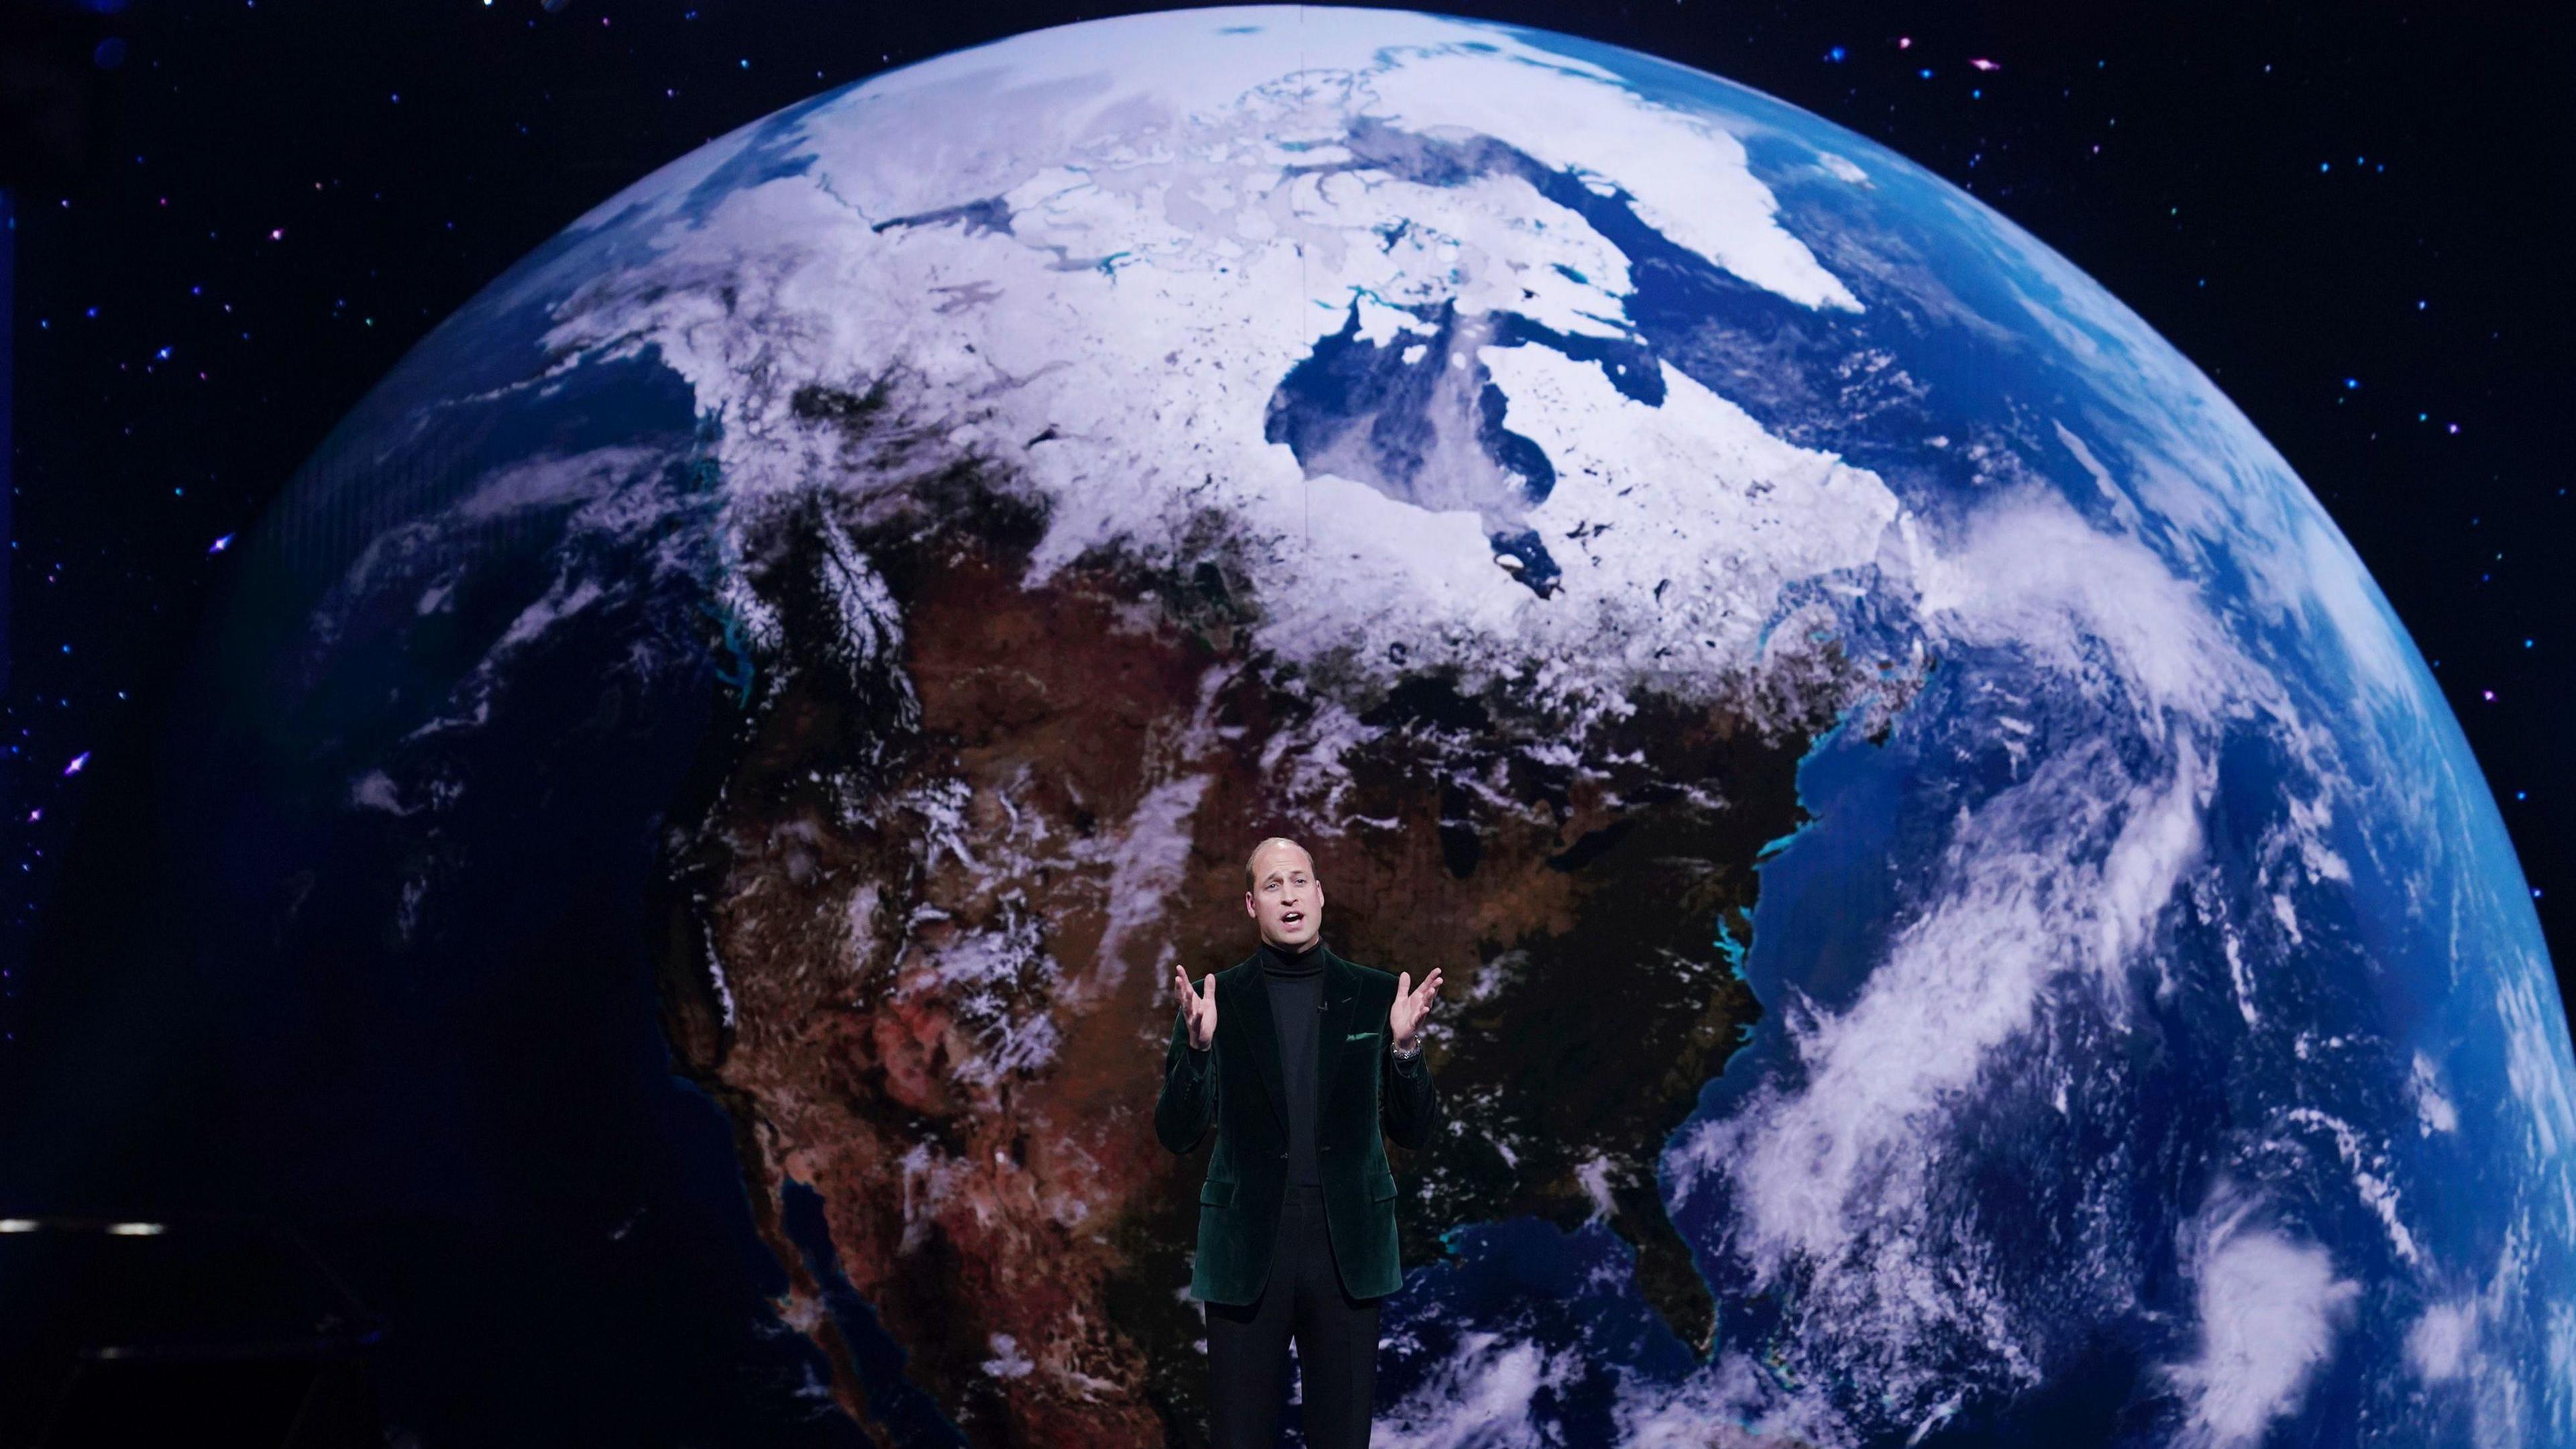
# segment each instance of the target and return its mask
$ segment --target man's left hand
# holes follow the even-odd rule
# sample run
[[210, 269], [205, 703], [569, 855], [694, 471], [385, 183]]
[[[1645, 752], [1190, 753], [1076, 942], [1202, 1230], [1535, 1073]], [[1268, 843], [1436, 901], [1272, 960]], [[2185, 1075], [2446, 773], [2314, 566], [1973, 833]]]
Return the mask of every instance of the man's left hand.
[[1399, 974], [1399, 988], [1390, 1009], [1389, 1026], [1391, 1047], [1396, 1051], [1408, 1052], [1414, 1049], [1416, 1033], [1436, 1000], [1441, 977], [1441, 971], [1436, 967], [1417, 988], [1412, 986], [1409, 972]]

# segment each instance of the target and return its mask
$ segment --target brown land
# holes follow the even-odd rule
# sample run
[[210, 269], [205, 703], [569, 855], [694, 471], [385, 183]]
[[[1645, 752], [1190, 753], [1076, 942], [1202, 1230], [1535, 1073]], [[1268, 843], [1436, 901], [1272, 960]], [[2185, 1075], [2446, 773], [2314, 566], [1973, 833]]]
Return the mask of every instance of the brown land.
[[[1173, 1006], [1164, 979], [1174, 958], [1198, 975], [1248, 952], [1239, 870], [1251, 842], [1282, 829], [1285, 768], [1263, 768], [1264, 747], [1340, 688], [1327, 667], [1297, 676], [1258, 650], [1258, 610], [1218, 543], [1178, 573], [1098, 557], [1025, 588], [1023, 562], [1042, 521], [966, 467], [946, 466], [862, 503], [835, 496], [778, 519], [755, 583], [792, 626], [669, 820], [661, 980], [678, 1063], [730, 1112], [760, 1228], [793, 1282], [781, 1311], [822, 1346], [843, 1408], [888, 1443], [809, 1266], [778, 1224], [786, 1177], [820, 1192], [839, 1268], [910, 1357], [906, 1372], [977, 1445], [1205, 1443], [1200, 1319], [1185, 1296], [1200, 1164], [1163, 1152], [1149, 1125]], [[1653, 1173], [1662, 1145], [1760, 1010], [1714, 943], [1720, 924], [1749, 941], [1756, 851], [1798, 825], [1794, 765], [1831, 713], [1820, 704], [1790, 738], [1758, 739], [1728, 712], [1641, 695], [1578, 769], [1536, 764], [1520, 749], [1560, 739], [1566, 723], [1424, 677], [1389, 696], [1349, 701], [1380, 734], [1350, 755], [1343, 818], [1388, 821], [1307, 838], [1330, 894], [1325, 933], [1344, 955], [1388, 970], [1445, 971], [1449, 1003], [1431, 1059], [1453, 1132], [1421, 1155], [1396, 1152], [1407, 1267], [1438, 1260], [1442, 1228], [1532, 1213], [1570, 1230], [1597, 1212], [1584, 1169], [1609, 1193], [1608, 1225], [1636, 1248], [1639, 1289], [1678, 1336], [1705, 1353], [1715, 1305], [1662, 1207]], [[901, 646], [875, 655], [844, 637], [832, 582], [856, 554], [881, 574], [901, 613]], [[1199, 792], [1159, 900], [1114, 891], [1122, 847], [1152, 854], [1154, 792], [1192, 781]], [[854, 428], [868, 401], [834, 394], [815, 413]], [[1047, 1049], [1006, 1068], [995, 1053], [1051, 1032]]]

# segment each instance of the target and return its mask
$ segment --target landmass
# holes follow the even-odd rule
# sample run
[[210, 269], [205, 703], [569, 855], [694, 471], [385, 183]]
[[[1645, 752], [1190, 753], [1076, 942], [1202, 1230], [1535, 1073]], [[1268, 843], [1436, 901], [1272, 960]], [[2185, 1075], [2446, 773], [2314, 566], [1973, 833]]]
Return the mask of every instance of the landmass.
[[[1763, 1010], [1734, 966], [1750, 939], [1758, 852], [1800, 825], [1796, 765], [1862, 669], [1827, 640], [1738, 709], [1641, 690], [1584, 735], [1510, 691], [1428, 672], [1371, 693], [1349, 659], [1278, 659], [1222, 518], [1186, 530], [1176, 564], [1100, 551], [1032, 586], [1026, 565], [1047, 517], [1001, 462], [949, 455], [937, 429], [905, 423], [881, 386], [801, 389], [793, 413], [836, 453], [836, 485], [796, 496], [746, 532], [741, 579], [777, 627], [748, 630], [748, 676], [726, 681], [733, 711], [667, 815], [659, 908], [662, 999], [675, 1062], [730, 1114], [758, 1226], [791, 1283], [778, 1308], [832, 1363], [834, 1399], [881, 1443], [899, 1441], [853, 1332], [881, 1332], [905, 1354], [901, 1374], [975, 1445], [1203, 1443], [1203, 1331], [1186, 1291], [1202, 1162], [1165, 1153], [1150, 1132], [1177, 960], [1195, 975], [1239, 961], [1252, 945], [1240, 903], [1241, 857], [1261, 834], [1301, 834], [1330, 892], [1325, 934], [1345, 956], [1389, 970], [1444, 971], [1448, 1002], [1430, 1048], [1451, 1131], [1420, 1154], [1393, 1148], [1407, 1270], [1439, 1260], [1443, 1229], [1531, 1214], [1569, 1231], [1597, 1216], [1635, 1248], [1637, 1288], [1680, 1340], [1707, 1353], [1715, 1304], [1663, 1208], [1654, 1173], [1662, 1147]], [[783, 1223], [792, 1192], [819, 1196], [831, 1263], [820, 1266]], [[874, 1309], [874, 1327], [831, 1310], [831, 1272]]]

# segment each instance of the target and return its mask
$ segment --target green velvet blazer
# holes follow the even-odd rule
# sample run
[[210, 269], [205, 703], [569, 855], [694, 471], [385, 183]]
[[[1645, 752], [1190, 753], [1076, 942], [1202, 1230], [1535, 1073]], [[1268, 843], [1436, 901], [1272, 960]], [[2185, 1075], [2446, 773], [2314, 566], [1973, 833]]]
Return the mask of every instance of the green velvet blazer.
[[[1190, 1292], [1201, 1301], [1245, 1306], [1258, 1300], [1269, 1275], [1288, 1169], [1288, 1127], [1279, 1041], [1260, 955], [1214, 975], [1219, 1024], [1209, 1050], [1189, 1045], [1186, 1009], [1176, 1012], [1155, 1119], [1157, 1138], [1175, 1154], [1193, 1151], [1212, 1124], [1218, 1136], [1200, 1192], [1199, 1236]], [[1392, 1293], [1402, 1285], [1395, 1214], [1396, 1184], [1385, 1151], [1386, 1139], [1413, 1150], [1427, 1145], [1440, 1117], [1426, 1054], [1400, 1063], [1388, 1051], [1388, 1017], [1398, 986], [1396, 975], [1342, 959], [1318, 942], [1324, 954], [1323, 1010], [1318, 1035], [1316, 1136], [1330, 1237], [1341, 1280], [1352, 1297], [1369, 1298]]]

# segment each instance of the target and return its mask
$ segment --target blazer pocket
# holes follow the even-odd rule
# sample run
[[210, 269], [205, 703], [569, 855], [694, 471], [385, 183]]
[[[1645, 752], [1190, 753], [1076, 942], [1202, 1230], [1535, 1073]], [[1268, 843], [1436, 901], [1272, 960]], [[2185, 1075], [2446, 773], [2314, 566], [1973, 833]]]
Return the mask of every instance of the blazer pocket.
[[1228, 1206], [1233, 1205], [1238, 1184], [1230, 1181], [1207, 1180], [1203, 1182], [1199, 1196], [1199, 1202], [1206, 1205]]
[[1372, 1201], [1391, 1199], [1397, 1195], [1397, 1185], [1391, 1173], [1382, 1173], [1371, 1181], [1370, 1196]]

